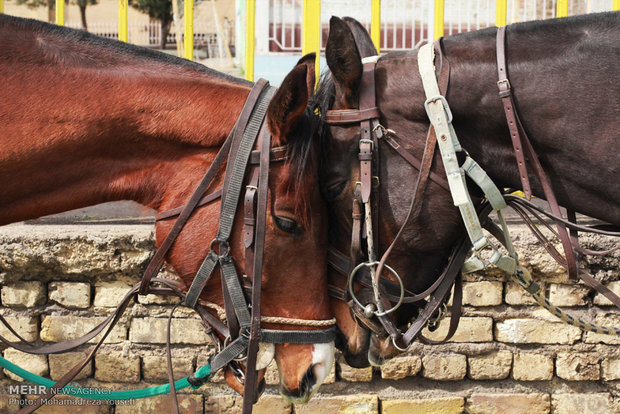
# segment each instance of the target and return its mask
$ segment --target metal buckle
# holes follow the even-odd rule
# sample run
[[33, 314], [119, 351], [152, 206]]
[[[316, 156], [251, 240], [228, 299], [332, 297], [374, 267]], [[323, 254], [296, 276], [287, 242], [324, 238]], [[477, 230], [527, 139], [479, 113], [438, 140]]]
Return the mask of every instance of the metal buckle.
[[431, 120], [432, 124], [433, 120], [429, 106], [429, 104], [437, 101], [441, 102], [448, 119], [447, 123], [451, 123], [453, 119], [453, 114], [452, 116], [451, 110], [445, 97], [441, 95], [438, 95], [433, 97], [429, 97], [424, 103], [424, 107], [426, 111], [428, 119]]
[[364, 143], [370, 143], [371, 147], [371, 151], [374, 151], [374, 141], [369, 139], [360, 139], [359, 141], [360, 147], [361, 149], [361, 144]]
[[248, 190], [252, 190], [252, 189], [256, 191], [258, 191], [258, 190], [257, 186], [251, 185], [247, 185], [246, 188]]
[[503, 84], [505, 85], [507, 89], [511, 89], [511, 85], [508, 79], [506, 78], [507, 79], [502, 79], [496, 82], [497, 85], [500, 89], [501, 91], [501, 85]]

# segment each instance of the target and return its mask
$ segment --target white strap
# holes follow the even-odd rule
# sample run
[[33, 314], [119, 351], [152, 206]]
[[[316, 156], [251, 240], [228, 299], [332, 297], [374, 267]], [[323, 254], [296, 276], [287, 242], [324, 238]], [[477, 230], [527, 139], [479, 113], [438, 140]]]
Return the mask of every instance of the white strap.
[[[492, 263], [512, 274], [516, 271], [517, 265], [516, 255], [511, 247], [508, 256], [500, 252], [496, 246], [488, 240], [484, 234], [477, 214], [466, 185], [465, 174], [469, 175], [486, 194], [493, 208], [497, 210], [503, 228], [507, 233], [507, 228], [500, 212], [506, 205], [501, 193], [493, 183], [484, 170], [468, 156], [463, 167], [459, 166], [456, 152], [462, 151], [461, 147], [452, 124], [452, 115], [446, 99], [441, 95], [435, 74], [434, 59], [434, 48], [432, 44], [426, 44], [418, 51], [418, 66], [427, 99], [424, 104], [427, 113], [437, 136], [437, 140], [453, 200], [454, 205], [458, 207], [474, 250], [474, 254], [464, 263], [463, 271], [468, 272], [482, 269]], [[492, 250], [491, 257], [487, 260], [481, 258], [478, 252], [489, 246]]]

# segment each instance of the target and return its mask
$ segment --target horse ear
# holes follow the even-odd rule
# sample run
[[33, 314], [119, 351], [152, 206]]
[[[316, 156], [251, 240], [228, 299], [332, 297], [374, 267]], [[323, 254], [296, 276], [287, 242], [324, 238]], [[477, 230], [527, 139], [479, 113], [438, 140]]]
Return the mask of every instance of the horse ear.
[[354, 37], [357, 48], [360, 55], [363, 58], [377, 55], [378, 53], [376, 48], [368, 32], [360, 22], [355, 19], [351, 17], [343, 17], [344, 22], [348, 25]]
[[330, 20], [330, 30], [326, 46], [326, 60], [336, 84], [337, 91], [337, 95], [341, 95], [348, 105], [355, 105], [357, 96], [356, 91], [362, 76], [362, 68], [361, 58], [356, 45], [354, 36], [350, 28], [344, 21], [337, 17], [333, 16]]
[[315, 54], [311, 53], [301, 58], [297, 64], [293, 69], [285, 78], [269, 104], [267, 112], [268, 122], [268, 126], [277, 145], [284, 145], [287, 140], [287, 135], [297, 127], [308, 103], [309, 98], [312, 94], [314, 90], [315, 80]]

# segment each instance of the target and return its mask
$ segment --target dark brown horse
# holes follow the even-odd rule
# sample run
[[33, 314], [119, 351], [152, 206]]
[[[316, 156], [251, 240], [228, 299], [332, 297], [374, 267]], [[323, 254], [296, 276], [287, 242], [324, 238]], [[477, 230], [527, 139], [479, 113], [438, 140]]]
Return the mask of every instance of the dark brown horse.
[[[113, 200], [134, 200], [159, 212], [184, 205], [232, 128], [253, 85], [193, 63], [149, 50], [42, 23], [0, 15], [0, 196], [0, 225]], [[268, 107], [267, 116], [274, 146], [288, 145], [288, 161], [270, 165], [262, 297], [262, 315], [325, 322], [331, 318], [327, 294], [325, 253], [326, 227], [323, 203], [316, 184], [316, 168], [313, 156], [312, 126], [303, 115], [314, 81], [313, 57], [301, 61], [290, 73]], [[281, 375], [282, 395], [296, 402], [306, 402], [325, 378], [333, 362], [333, 344], [275, 344], [275, 356]], [[167, 261], [188, 287], [217, 231], [220, 203], [215, 201], [196, 210], [167, 256]], [[245, 252], [242, 233], [243, 216], [237, 215], [230, 246], [241, 275]], [[220, 274], [209, 281], [201, 299], [223, 307]], [[175, 221], [171, 219], [158, 221], [155, 240], [159, 246]], [[316, 330], [310, 325], [263, 323], [265, 328]], [[222, 186], [223, 168], [210, 186], [209, 193]], [[241, 385], [227, 372], [231, 385], [239, 390]], [[263, 358], [261, 369], [271, 360]]]
[[[620, 88], [618, 84], [620, 53], [620, 13], [616, 12], [510, 25], [505, 33], [508, 73], [521, 119], [562, 206], [620, 226]], [[404, 231], [387, 261], [401, 276], [410, 291], [421, 292], [432, 284], [445, 267], [452, 247], [465, 231], [450, 193], [433, 180], [429, 182], [415, 215], [405, 224], [418, 172], [381, 139], [378, 196], [378, 257], [382, 254], [405, 223]], [[484, 168], [499, 188], [521, 189], [521, 182], [504, 112], [497, 88], [496, 28], [443, 38], [444, 57], [450, 64], [450, 80], [446, 97], [454, 117], [453, 123], [462, 147]], [[382, 126], [393, 131], [407, 151], [421, 160], [429, 125], [424, 103], [426, 99], [418, 69], [416, 51], [385, 54], [377, 61], [375, 73], [376, 101]], [[330, 207], [330, 241], [342, 252], [348, 252], [351, 238], [352, 202], [360, 167], [358, 156], [360, 127], [358, 123], [328, 127], [322, 179]], [[321, 83], [316, 101], [323, 110], [358, 108], [362, 67], [359, 42], [369, 43], [370, 39], [354, 34], [347, 23], [332, 17], [326, 52], [331, 77]], [[348, 352], [364, 353], [363, 336], [348, 314], [340, 312], [337, 323], [347, 336]], [[397, 352], [390, 341], [373, 335], [368, 356], [372, 363], [380, 363]], [[416, 312], [415, 306], [402, 306], [394, 315], [399, 325], [405, 325]], [[432, 172], [445, 176], [441, 159], [436, 152]], [[534, 195], [544, 197], [540, 182], [530, 176]]]

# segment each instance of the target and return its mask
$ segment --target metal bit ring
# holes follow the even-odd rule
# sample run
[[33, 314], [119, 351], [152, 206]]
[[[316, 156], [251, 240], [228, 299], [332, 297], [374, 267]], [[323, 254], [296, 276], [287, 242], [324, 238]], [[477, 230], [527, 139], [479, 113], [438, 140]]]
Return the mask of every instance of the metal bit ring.
[[[349, 276], [348, 283], [348, 289], [352, 299], [360, 308], [364, 309], [366, 307], [356, 298], [353, 288], [353, 282], [355, 278], [355, 274], [363, 267], [377, 266], [379, 263], [377, 260], [372, 262], [364, 262], [359, 264], [354, 268]], [[398, 281], [400, 288], [400, 296], [398, 302], [391, 308], [382, 312], [374, 311], [374, 315], [379, 317], [387, 315], [399, 308], [403, 301], [404, 297], [404, 286], [402, 280], [396, 271], [388, 265], [384, 263], [384, 267], [390, 271]]]

